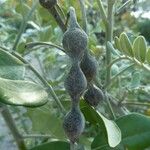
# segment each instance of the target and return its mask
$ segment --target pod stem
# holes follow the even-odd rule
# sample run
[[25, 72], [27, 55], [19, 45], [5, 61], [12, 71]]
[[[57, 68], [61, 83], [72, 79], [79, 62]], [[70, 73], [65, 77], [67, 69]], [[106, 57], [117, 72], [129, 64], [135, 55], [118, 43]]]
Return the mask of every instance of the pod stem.
[[70, 141], [70, 150], [76, 150], [76, 146], [75, 143], [74, 143]]
[[75, 27], [79, 28], [80, 27], [77, 21], [75, 10], [73, 7], [70, 7], [69, 11], [70, 13], [70, 28], [77, 28]]
[[87, 28], [87, 20], [86, 13], [85, 4], [85, 0], [79, 0], [82, 13], [82, 14], [83, 28], [86, 33], [88, 33]]

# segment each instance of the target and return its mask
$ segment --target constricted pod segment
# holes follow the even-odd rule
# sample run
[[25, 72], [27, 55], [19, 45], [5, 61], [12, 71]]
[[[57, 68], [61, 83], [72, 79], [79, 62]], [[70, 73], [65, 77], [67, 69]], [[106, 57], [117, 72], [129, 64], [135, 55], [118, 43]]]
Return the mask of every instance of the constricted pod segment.
[[65, 82], [64, 84], [66, 89], [70, 96], [71, 96], [72, 100], [78, 100], [79, 98], [85, 90], [87, 86], [87, 82], [85, 77], [81, 69], [80, 68], [79, 64], [78, 62], [74, 62], [72, 65], [72, 66], [69, 73], [68, 74], [67, 79], [66, 77]]
[[84, 96], [84, 100], [90, 105], [94, 107], [96, 107], [99, 103], [101, 101], [104, 99], [104, 95], [101, 89], [100, 90], [97, 86], [93, 85], [89, 85], [88, 89], [85, 93]]
[[83, 115], [79, 108], [79, 106], [73, 105], [71, 111], [69, 112], [68, 113], [65, 117], [64, 119], [63, 126], [65, 132], [69, 139], [72, 143], [75, 143], [79, 137], [82, 133], [84, 129], [85, 125], [85, 120]]
[[97, 67], [98, 65], [96, 59], [87, 52], [89, 51], [86, 50], [80, 65], [81, 69], [83, 72], [88, 82], [92, 81], [95, 76], [96, 76], [97, 72]]

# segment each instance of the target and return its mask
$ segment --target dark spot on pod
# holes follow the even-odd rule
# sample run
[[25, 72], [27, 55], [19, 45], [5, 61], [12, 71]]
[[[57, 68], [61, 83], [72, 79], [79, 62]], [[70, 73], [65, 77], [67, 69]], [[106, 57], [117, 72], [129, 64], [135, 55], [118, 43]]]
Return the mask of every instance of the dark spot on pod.
[[82, 71], [79, 66], [79, 63], [73, 63], [69, 73], [68, 74], [68, 75], [64, 82], [64, 85], [67, 91], [73, 100], [78, 99], [82, 94], [85, 90], [87, 86], [87, 82], [85, 77]]
[[40, 3], [43, 7], [47, 9], [51, 9], [53, 7], [57, 4], [57, 0], [39, 0]]
[[63, 127], [66, 134], [72, 143], [75, 143], [79, 137], [82, 133], [84, 129], [85, 125], [85, 121], [84, 117], [82, 113], [78, 107], [75, 107], [73, 106], [70, 112], [65, 116], [63, 124]]
[[97, 86], [93, 85], [91, 85], [87, 88], [89, 89], [85, 92], [84, 96], [84, 100], [90, 105], [94, 107], [96, 107], [99, 103], [101, 101], [104, 99], [104, 95], [101, 89], [100, 90]]
[[90, 82], [96, 75], [97, 71], [97, 67], [98, 65], [96, 59], [92, 56], [86, 51], [83, 57], [80, 65], [81, 69], [86, 77], [87, 81]]

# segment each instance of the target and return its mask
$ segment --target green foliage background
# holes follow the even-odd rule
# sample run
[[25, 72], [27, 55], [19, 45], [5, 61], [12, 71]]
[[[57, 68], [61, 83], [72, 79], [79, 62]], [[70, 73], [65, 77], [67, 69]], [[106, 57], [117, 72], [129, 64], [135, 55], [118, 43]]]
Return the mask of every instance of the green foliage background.
[[[51, 42], [61, 46], [62, 38], [63, 33], [50, 14], [37, 3], [37, 7], [28, 21], [19, 43], [16, 48], [16, 51], [32, 64], [49, 83], [52, 86], [58, 97], [67, 110], [69, 110], [70, 103], [70, 99], [64, 88], [63, 82], [70, 66], [69, 59], [62, 51], [52, 47], [37, 47], [33, 49], [25, 49], [25, 43], [41, 41], [44, 42]], [[129, 139], [125, 138], [122, 142], [128, 145], [127, 139], [128, 140], [134, 139], [133, 143], [129, 143], [129, 150], [142, 150], [146, 147], [150, 147], [149, 141], [145, 141], [150, 137], [150, 128], [149, 130], [150, 119], [141, 115], [135, 114], [139, 113], [149, 116], [150, 114], [150, 73], [137, 66], [132, 66], [114, 80], [112, 82], [108, 89], [109, 94], [114, 97], [114, 101], [119, 102], [122, 107], [126, 107], [131, 112], [137, 112], [131, 116], [130, 114], [131, 120], [125, 117], [126, 123], [118, 119], [116, 122], [120, 128], [120, 129], [124, 131], [128, 129], [129, 135], [123, 132], [123, 138], [129, 136]], [[51, 136], [51, 138], [44, 138], [26, 139], [25, 141], [28, 147], [31, 148], [42, 143], [60, 140], [58, 143], [53, 142], [47, 146], [52, 147], [59, 144], [66, 148], [68, 147], [67, 139], [64, 134], [62, 127], [62, 116], [55, 103], [51, 97], [48, 103], [42, 107], [34, 108], [30, 108], [11, 106], [9, 107], [18, 127], [22, 134], [47, 134]], [[16, 0], [0, 0], [0, 45], [12, 49], [20, 27], [22, 22], [26, 17], [32, 5], [33, 1], [23, 0], [18, 1]], [[150, 24], [150, 20], [142, 17], [142, 13], [148, 10], [148, 0], [142, 0], [144, 1], [139, 1], [135, 4], [130, 6], [118, 14], [115, 14], [114, 36], [119, 36], [124, 31], [126, 32], [130, 40], [132, 41], [139, 35], [143, 35], [147, 41], [147, 45], [149, 46], [150, 38], [150, 32], [149, 28]], [[86, 6], [88, 23], [89, 45], [92, 54], [97, 60], [99, 65], [98, 72], [98, 78], [103, 85], [106, 72], [106, 68], [104, 67], [105, 61], [105, 40], [104, 25], [96, 2], [92, 0], [86, 0]], [[98, 117], [93, 121], [94, 116], [87, 118], [86, 128], [80, 139], [79, 149], [83, 149], [83, 145], [86, 150], [99, 148], [98, 150], [105, 149], [112, 149], [108, 145], [105, 134], [99, 126], [106, 124]], [[82, 20], [80, 6], [78, 1], [60, 0], [59, 4], [66, 15], [70, 6], [74, 6], [76, 10], [79, 23], [82, 27]], [[3, 130], [5, 127], [4, 122], [1, 118], [0, 124], [0, 128], [3, 132], [0, 135], [0, 149], [7, 150], [5, 149], [14, 150], [16, 145], [10, 145], [12, 138], [8, 141], [6, 140], [9, 131]], [[130, 61], [122, 60], [112, 66], [111, 71], [112, 76], [114, 76], [132, 63]], [[111, 118], [106, 102], [104, 100], [100, 105], [98, 109], [102, 114], [108, 118]], [[82, 101], [81, 102], [81, 106], [82, 110], [85, 115], [93, 113], [95, 117], [96, 112]], [[26, 69], [25, 76], [26, 80], [37, 82], [41, 84], [37, 78], [30, 70]], [[121, 114], [119, 106], [113, 105], [113, 108], [118, 118], [123, 115]], [[137, 11], [141, 9], [142, 11], [141, 16], [137, 18], [133, 15], [133, 11]], [[134, 142], [142, 139], [143, 138], [142, 146], [138, 149], [136, 148], [140, 145], [134, 146]], [[137, 122], [139, 124], [141, 131], [138, 130], [134, 132], [134, 128]], [[118, 0], [115, 10], [116, 10], [122, 5], [122, 1]], [[138, 131], [141, 135], [141, 139], [137, 136]], [[118, 150], [122, 148], [120, 143]], [[113, 60], [117, 56], [113, 55]], [[105, 5], [106, 1], [102, 1]], [[146, 125], [143, 128], [142, 124]]]

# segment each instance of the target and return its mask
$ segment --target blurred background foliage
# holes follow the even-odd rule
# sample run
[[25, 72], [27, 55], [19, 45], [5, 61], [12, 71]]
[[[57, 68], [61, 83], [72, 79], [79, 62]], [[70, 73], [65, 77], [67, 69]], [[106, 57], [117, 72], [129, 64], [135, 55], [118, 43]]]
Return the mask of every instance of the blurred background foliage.
[[[16, 51], [22, 55], [39, 71], [41, 75], [45, 77], [52, 86], [59, 98], [67, 109], [69, 109], [70, 100], [68, 95], [65, 91], [63, 83], [65, 76], [69, 66], [69, 59], [63, 52], [55, 48], [43, 47], [39, 47], [32, 49], [25, 49], [25, 44], [29, 42], [35, 42], [40, 41], [47, 42], [51, 42], [61, 46], [62, 36], [63, 34], [53, 17], [50, 15], [48, 11], [44, 9], [38, 4], [35, 10], [27, 23], [27, 25], [16, 49]], [[52, 138], [37, 138], [33, 139], [27, 138], [26, 141], [28, 147], [32, 147], [40, 143], [48, 141], [53, 141], [54, 139], [67, 140], [62, 129], [62, 119], [55, 103], [50, 98], [50, 102], [44, 106], [37, 108], [30, 108], [9, 106], [10, 109], [16, 121], [16, 123], [22, 134], [50, 134]], [[132, 112], [139, 112], [150, 116], [150, 107], [142, 105], [137, 105], [127, 102], [133, 102], [137, 103], [139, 102], [146, 103], [150, 102], [150, 76], [149, 72], [144, 71], [140, 68], [134, 66], [122, 74], [115, 80], [113, 82], [109, 88], [110, 94], [118, 99]], [[149, 0], [135, 0], [127, 7], [120, 12], [118, 8], [127, 0], [117, 0], [117, 3], [115, 7], [114, 36], [119, 36], [121, 32], [125, 31], [131, 40], [132, 42], [138, 35], [142, 35], [146, 38], [148, 46], [150, 42], [150, 19]], [[12, 49], [20, 27], [23, 20], [31, 8], [33, 1], [29, 0], [0, 0], [0, 45], [7, 47], [8, 49]], [[104, 27], [98, 8], [97, 3], [93, 0], [86, 0], [86, 10], [88, 23], [89, 45], [91, 52], [96, 58], [99, 64], [98, 78], [103, 82], [105, 74], [104, 62], [105, 60], [105, 36]], [[0, 116], [0, 149], [5, 150], [12, 150], [16, 149], [12, 138], [7, 139], [9, 133], [3, 120]], [[87, 123], [85, 131], [81, 138], [81, 143], [85, 145], [87, 150], [90, 149], [91, 142], [96, 135], [98, 127]], [[66, 15], [70, 6], [74, 6], [76, 10], [79, 23], [82, 27], [82, 19], [79, 1], [67, 0], [59, 0], [58, 3]], [[111, 69], [112, 76], [116, 74], [130, 64], [128, 61], [121, 61], [115, 64]], [[28, 70], [26, 73], [26, 79], [36, 81], [38, 81], [34, 75]], [[109, 117], [107, 113], [108, 111], [104, 104], [100, 105], [102, 113]], [[107, 6], [106, 1], [103, 0], [104, 6]]]

